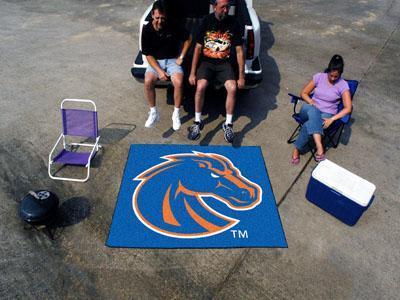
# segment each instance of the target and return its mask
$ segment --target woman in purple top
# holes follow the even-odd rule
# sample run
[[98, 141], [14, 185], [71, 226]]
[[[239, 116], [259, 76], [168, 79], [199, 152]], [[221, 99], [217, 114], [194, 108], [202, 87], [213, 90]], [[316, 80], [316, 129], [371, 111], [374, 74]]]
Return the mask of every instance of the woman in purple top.
[[[339, 55], [334, 55], [331, 60], [325, 73], [318, 73], [314, 75], [312, 80], [305, 86], [301, 92], [301, 97], [307, 103], [302, 106], [299, 115], [305, 122], [301, 128], [299, 135], [294, 144], [295, 146], [292, 155], [291, 163], [295, 165], [299, 164], [300, 160], [300, 151], [307, 143], [310, 136], [312, 135], [316, 146], [316, 160], [321, 161], [325, 159], [324, 149], [322, 143], [323, 130], [329, 127], [334, 121], [339, 119], [351, 112], [351, 98], [348, 84], [341, 76], [343, 72], [344, 64], [343, 58]], [[338, 113], [338, 105], [342, 99], [344, 108]]]

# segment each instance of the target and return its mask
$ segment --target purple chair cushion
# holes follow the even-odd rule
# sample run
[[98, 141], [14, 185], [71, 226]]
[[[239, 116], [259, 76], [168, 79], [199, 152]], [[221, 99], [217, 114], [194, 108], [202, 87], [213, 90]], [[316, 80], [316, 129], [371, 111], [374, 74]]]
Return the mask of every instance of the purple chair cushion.
[[[63, 149], [53, 160], [54, 163], [66, 164], [73, 165], [85, 165], [88, 163], [89, 155], [90, 157], [90, 152], [73, 152]], [[96, 152], [94, 152], [94, 154], [92, 158], [95, 156]]]

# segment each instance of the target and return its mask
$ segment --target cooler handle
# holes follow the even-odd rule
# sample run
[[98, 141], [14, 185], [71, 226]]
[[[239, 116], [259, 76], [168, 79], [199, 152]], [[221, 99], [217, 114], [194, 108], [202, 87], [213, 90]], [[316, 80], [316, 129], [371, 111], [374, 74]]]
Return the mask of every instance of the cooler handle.
[[336, 194], [339, 196], [343, 196], [343, 194], [341, 192], [334, 189], [330, 188], [331, 192], [332, 192]]

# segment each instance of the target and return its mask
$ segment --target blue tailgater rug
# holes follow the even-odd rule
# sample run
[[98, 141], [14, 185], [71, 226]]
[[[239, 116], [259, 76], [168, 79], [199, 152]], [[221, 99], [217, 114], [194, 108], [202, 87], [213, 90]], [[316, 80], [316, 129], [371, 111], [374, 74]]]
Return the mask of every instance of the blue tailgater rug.
[[248, 247], [288, 247], [278, 212], [260, 147], [256, 146], [235, 148], [228, 146], [159, 145], [138, 144], [131, 146], [122, 181], [106, 246], [111, 247], [154, 248], [225, 248]]

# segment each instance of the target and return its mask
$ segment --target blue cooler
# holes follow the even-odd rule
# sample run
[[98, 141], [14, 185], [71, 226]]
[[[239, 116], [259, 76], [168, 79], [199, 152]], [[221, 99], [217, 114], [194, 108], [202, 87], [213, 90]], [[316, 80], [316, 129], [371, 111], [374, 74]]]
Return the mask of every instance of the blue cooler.
[[307, 188], [306, 197], [308, 200], [332, 215], [348, 225], [353, 226], [372, 202], [375, 189], [375, 185], [354, 174], [334, 163], [326, 159], [318, 164], [318, 165], [313, 171]]

